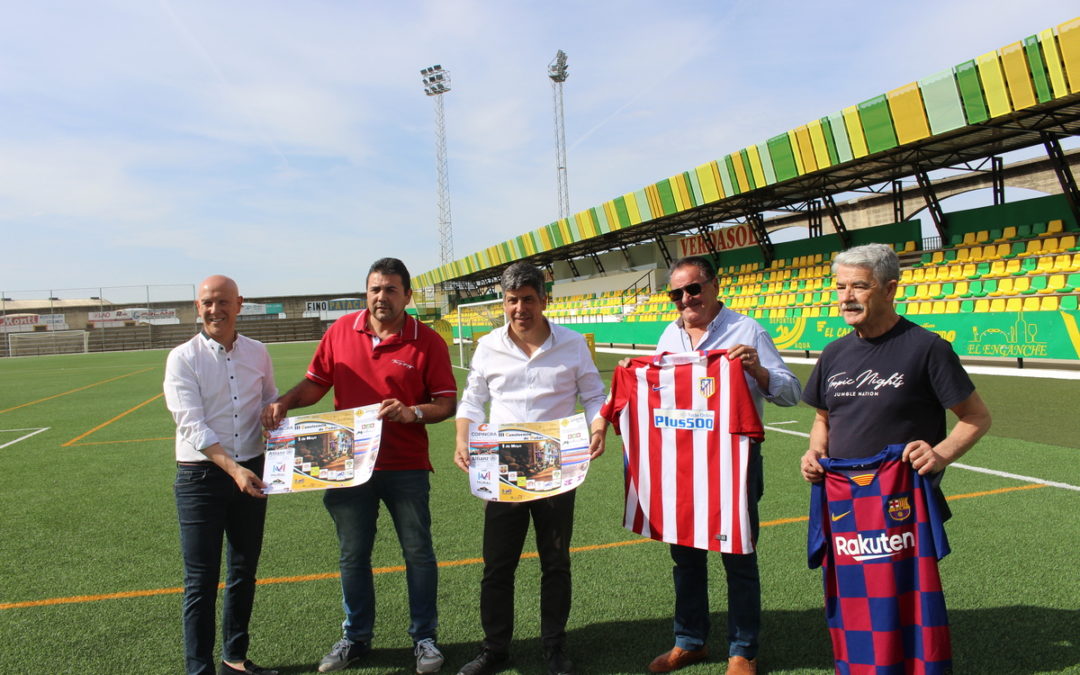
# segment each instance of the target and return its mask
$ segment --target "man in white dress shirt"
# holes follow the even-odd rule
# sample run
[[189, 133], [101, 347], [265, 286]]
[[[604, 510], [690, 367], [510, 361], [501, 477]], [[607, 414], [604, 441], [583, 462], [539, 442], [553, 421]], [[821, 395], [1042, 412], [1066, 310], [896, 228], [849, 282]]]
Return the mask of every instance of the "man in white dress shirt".
[[165, 401], [177, 425], [175, 446], [177, 473], [174, 489], [177, 504], [184, 569], [183, 630], [186, 670], [191, 675], [214, 675], [215, 611], [224, 535], [227, 544], [227, 576], [223, 598], [223, 642], [218, 674], [242, 673], [276, 675], [277, 671], [259, 667], [246, 657], [249, 644], [248, 626], [253, 606], [257, 566], [261, 550], [266, 508], [265, 485], [261, 478], [265, 450], [259, 413], [277, 394], [271, 361], [264, 344], [237, 334], [236, 323], [243, 301], [234, 280], [215, 274], [199, 284], [195, 307], [204, 324], [201, 332], [168, 354], [164, 384]]
[[[457, 440], [454, 461], [464, 472], [469, 468], [468, 425], [485, 421], [485, 404], [490, 404], [490, 423], [551, 421], [574, 415], [579, 398], [591, 423], [590, 460], [600, 456], [604, 449], [604, 421], [598, 414], [605, 398], [604, 387], [583, 336], [571, 330], [548, 322], [543, 313], [547, 301], [542, 271], [523, 261], [507, 267], [501, 278], [506, 325], [480, 339], [472, 360], [467, 386], [457, 411]], [[508, 663], [514, 616], [514, 576], [532, 517], [541, 567], [541, 639], [549, 672], [553, 675], [573, 674], [573, 666], [565, 652], [566, 626], [571, 604], [570, 542], [573, 526], [575, 490], [527, 502], [486, 502], [483, 542], [484, 569], [480, 598], [481, 621], [485, 634], [480, 654], [461, 668], [459, 675], [487, 675], [502, 669]]]

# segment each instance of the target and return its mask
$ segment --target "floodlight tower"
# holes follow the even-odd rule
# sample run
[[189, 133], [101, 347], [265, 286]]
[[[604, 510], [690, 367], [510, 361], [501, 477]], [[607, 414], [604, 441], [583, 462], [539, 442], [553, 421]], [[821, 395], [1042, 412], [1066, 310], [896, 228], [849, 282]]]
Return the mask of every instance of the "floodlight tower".
[[554, 109], [554, 122], [556, 142], [556, 156], [558, 219], [569, 218], [569, 205], [567, 175], [566, 142], [565, 137], [563, 102], [563, 84], [568, 77], [567, 56], [564, 51], [558, 50], [555, 59], [548, 65], [548, 75], [552, 81]]
[[446, 264], [453, 261], [453, 245], [448, 180], [445, 124], [442, 95], [451, 90], [450, 73], [439, 64], [420, 70], [425, 94], [433, 98], [435, 112], [438, 228], [440, 251], [440, 264]]

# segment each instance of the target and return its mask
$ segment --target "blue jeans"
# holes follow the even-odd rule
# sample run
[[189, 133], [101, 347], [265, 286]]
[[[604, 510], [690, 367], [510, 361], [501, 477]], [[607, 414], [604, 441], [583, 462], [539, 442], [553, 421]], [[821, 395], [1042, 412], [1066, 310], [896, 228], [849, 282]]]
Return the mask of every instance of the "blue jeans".
[[[705, 645], [710, 625], [708, 591], [708, 551], [685, 546], [671, 545], [671, 556], [674, 562], [673, 575], [675, 591], [675, 606], [674, 629], [676, 646], [689, 650], [700, 649]], [[747, 555], [721, 554], [727, 581], [727, 613], [729, 656], [742, 656], [751, 660], [757, 656], [761, 619], [761, 594], [756, 552]], [[756, 546], [759, 529], [759, 518], [757, 504], [763, 493], [762, 463], [759, 444], [753, 444], [747, 472], [749, 513], [752, 536]]]
[[[214, 656], [216, 602], [220, 573], [223, 538], [227, 541], [226, 560], [227, 572], [222, 611], [222, 660], [241, 661], [246, 660], [249, 643], [248, 627], [255, 593], [256, 572], [261, 550], [267, 501], [241, 493], [231, 477], [216, 465], [206, 463], [194, 466], [178, 465], [174, 488], [180, 527], [180, 540], [184, 566], [183, 627], [186, 672], [192, 675], [215, 674], [217, 665]], [[263, 461], [261, 457], [241, 463], [247, 468], [261, 475]]]
[[323, 503], [334, 520], [340, 546], [340, 569], [345, 619], [342, 625], [345, 637], [355, 642], [370, 642], [374, 635], [375, 599], [371, 557], [376, 532], [380, 500], [385, 504], [392, 518], [405, 562], [411, 621], [408, 632], [414, 641], [436, 637], [437, 611], [436, 602], [438, 575], [437, 563], [432, 543], [429, 504], [429, 472], [425, 470], [375, 471], [369, 481], [356, 487], [326, 490]]

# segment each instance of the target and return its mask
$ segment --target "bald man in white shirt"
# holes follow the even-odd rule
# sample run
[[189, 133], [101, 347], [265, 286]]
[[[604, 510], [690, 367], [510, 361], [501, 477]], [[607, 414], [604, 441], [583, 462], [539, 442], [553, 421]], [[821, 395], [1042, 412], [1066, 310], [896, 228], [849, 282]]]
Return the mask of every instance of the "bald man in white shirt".
[[[214, 274], [199, 285], [195, 307], [204, 324], [201, 332], [168, 354], [164, 384], [165, 401], [176, 422], [175, 448], [177, 473], [174, 489], [177, 504], [184, 569], [183, 633], [186, 671], [190, 675], [232, 674], [277, 675], [277, 671], [259, 667], [247, 658], [249, 639], [248, 627], [253, 605], [257, 566], [261, 551], [266, 505], [265, 485], [261, 479], [265, 447], [260, 422], [260, 411], [277, 396], [271, 360], [264, 344], [237, 334], [236, 324], [243, 302], [236, 283], [228, 277]], [[227, 575], [222, 607], [223, 640], [221, 662], [214, 668], [215, 618], [223, 539], [227, 542]]]

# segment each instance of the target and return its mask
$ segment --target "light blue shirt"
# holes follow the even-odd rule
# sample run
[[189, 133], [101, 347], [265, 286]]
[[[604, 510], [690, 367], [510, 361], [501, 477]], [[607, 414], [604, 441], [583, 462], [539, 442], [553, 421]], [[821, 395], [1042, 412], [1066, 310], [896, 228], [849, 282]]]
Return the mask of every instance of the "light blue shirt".
[[657, 342], [656, 353], [671, 352], [677, 353], [699, 350], [730, 349], [742, 343], [757, 349], [759, 362], [769, 373], [769, 391], [762, 391], [755, 379], [747, 372], [745, 376], [759, 415], [763, 418], [763, 401], [767, 400], [779, 406], [786, 407], [797, 405], [801, 398], [801, 384], [796, 376], [786, 366], [767, 331], [754, 319], [729, 309], [725, 305], [707, 327], [704, 335], [696, 346], [692, 345], [690, 337], [683, 327], [683, 320], [679, 318], [667, 326]]

